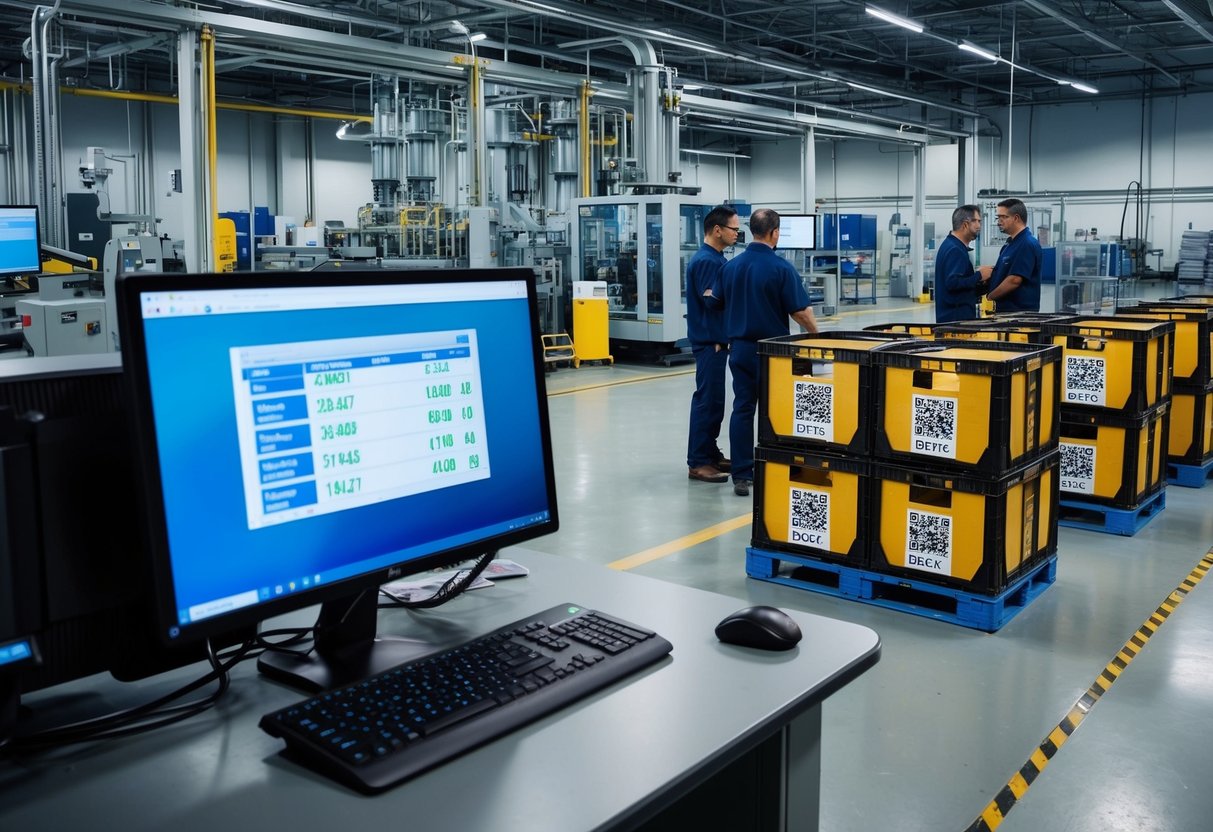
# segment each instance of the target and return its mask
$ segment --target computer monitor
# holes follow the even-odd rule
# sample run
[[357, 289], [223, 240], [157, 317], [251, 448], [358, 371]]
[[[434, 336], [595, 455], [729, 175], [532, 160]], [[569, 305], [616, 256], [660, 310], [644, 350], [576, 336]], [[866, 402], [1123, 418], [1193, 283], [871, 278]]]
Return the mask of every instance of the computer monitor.
[[40, 230], [38, 210], [36, 206], [0, 206], [0, 279], [39, 275], [42, 271], [40, 251]]
[[[33, 709], [17, 709], [23, 695], [105, 671], [127, 682], [205, 659], [204, 643], [168, 647], [157, 636], [149, 600], [153, 586], [151, 564], [140, 538], [141, 516], [135, 496], [137, 484], [121, 360], [116, 353], [0, 360], [0, 746], [19, 720], [24, 728], [41, 722], [44, 728], [55, 721], [53, 700], [44, 699]], [[218, 638], [222, 644], [238, 643], [255, 634], [247, 629]]]
[[818, 224], [819, 214], [780, 214], [780, 234], [778, 248], [785, 249], [813, 250], [818, 248]]
[[398, 664], [417, 648], [374, 637], [378, 586], [402, 575], [449, 566], [556, 530], [558, 519], [534, 277], [530, 269], [260, 273], [233, 275], [124, 275], [118, 282], [122, 343], [139, 442], [162, 637], [173, 644], [323, 602], [313, 655], [265, 654], [261, 670], [304, 689], [328, 688]]

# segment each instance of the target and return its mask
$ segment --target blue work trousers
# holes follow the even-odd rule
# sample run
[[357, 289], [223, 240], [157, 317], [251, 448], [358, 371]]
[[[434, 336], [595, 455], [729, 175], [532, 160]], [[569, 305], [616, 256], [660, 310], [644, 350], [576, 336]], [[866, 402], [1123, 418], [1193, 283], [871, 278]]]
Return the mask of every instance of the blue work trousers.
[[729, 431], [729, 440], [732, 464], [731, 471], [733, 481], [752, 481], [754, 476], [754, 417], [759, 394], [759, 361], [756, 341], [734, 341], [730, 346], [729, 366], [732, 374], [734, 399]]
[[692, 397], [689, 424], [687, 465], [692, 468], [713, 464], [724, 455], [719, 448], [718, 441], [724, 416], [726, 394], [725, 385], [725, 375], [728, 358], [728, 350], [722, 346], [718, 351], [716, 344], [694, 345], [692, 351], [695, 359], [696, 373], [696, 389]]

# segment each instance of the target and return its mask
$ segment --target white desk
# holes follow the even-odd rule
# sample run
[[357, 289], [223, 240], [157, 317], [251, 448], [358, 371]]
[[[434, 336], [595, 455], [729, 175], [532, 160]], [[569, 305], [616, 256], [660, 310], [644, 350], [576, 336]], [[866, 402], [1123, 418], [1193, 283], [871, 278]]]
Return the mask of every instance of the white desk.
[[[531, 567], [531, 577], [504, 581], [427, 612], [384, 611], [380, 616], [380, 631], [454, 644], [564, 601], [586, 605], [654, 629], [674, 644], [671, 656], [628, 680], [376, 797], [362, 796], [279, 757], [282, 744], [256, 727], [260, 715], [305, 697], [258, 676], [251, 661], [236, 668], [231, 689], [218, 707], [189, 720], [142, 736], [72, 748], [17, 763], [0, 763], [0, 830], [83, 829], [230, 832], [241, 830], [349, 830], [354, 828], [473, 832], [532, 832], [636, 828], [664, 810], [721, 817], [709, 804], [713, 796], [735, 807], [737, 799], [757, 807], [752, 829], [816, 830], [821, 701], [878, 661], [879, 636], [866, 627], [792, 611], [806, 637], [789, 653], [754, 651], [718, 643], [712, 632], [717, 621], [747, 603], [740, 600], [518, 548], [504, 554]], [[97, 712], [149, 698], [201, 673], [199, 666], [133, 685], [119, 685], [104, 675], [26, 697], [35, 706]], [[707, 781], [730, 765], [728, 789]], [[678, 801], [706, 782], [689, 800]]]

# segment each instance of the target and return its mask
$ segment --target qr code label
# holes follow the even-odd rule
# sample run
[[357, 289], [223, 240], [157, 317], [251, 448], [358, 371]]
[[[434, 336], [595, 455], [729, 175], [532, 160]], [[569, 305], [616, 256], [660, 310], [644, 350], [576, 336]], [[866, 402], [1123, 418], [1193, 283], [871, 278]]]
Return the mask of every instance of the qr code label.
[[1064, 401], [1068, 403], [1106, 407], [1106, 392], [1107, 368], [1105, 359], [1094, 357], [1067, 356], [1065, 360]]
[[792, 487], [789, 496], [790, 503], [788, 539], [790, 543], [830, 551], [830, 493], [826, 492]]
[[1070, 492], [1091, 495], [1095, 493], [1094, 481], [1096, 466], [1096, 446], [1090, 445], [1060, 442], [1060, 490]]
[[794, 412], [793, 429], [795, 437], [834, 442], [834, 388], [832, 384], [802, 381], [796, 381], [794, 385]]
[[907, 513], [907, 529], [905, 563], [908, 567], [943, 575], [951, 575], [952, 533], [952, 517], [911, 509]]
[[952, 459], [956, 459], [957, 433], [957, 401], [953, 398], [914, 394], [912, 400], [911, 442], [914, 453]]

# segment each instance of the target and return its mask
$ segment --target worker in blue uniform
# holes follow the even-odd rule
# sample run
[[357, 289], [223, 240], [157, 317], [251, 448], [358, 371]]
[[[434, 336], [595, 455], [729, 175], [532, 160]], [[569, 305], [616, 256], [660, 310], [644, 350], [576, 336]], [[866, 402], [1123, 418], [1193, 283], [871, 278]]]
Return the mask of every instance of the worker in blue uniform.
[[794, 266], [775, 252], [779, 237], [779, 215], [772, 209], [757, 209], [751, 216], [749, 223], [752, 242], [724, 267], [723, 278], [726, 330], [730, 344], [729, 366], [733, 376], [734, 401], [729, 431], [734, 491], [738, 496], [749, 496], [754, 474], [754, 416], [759, 393], [758, 381], [759, 361], [757, 346], [759, 340], [789, 334], [789, 316], [810, 333], [817, 333], [818, 327], [800, 275]]
[[997, 259], [991, 279], [988, 297], [994, 301], [997, 313], [1021, 311], [1039, 312], [1040, 306], [1041, 269], [1043, 254], [1040, 244], [1027, 226], [1027, 208], [1020, 199], [1011, 198], [998, 202], [996, 218], [999, 227], [1008, 238]]
[[980, 207], [966, 203], [952, 213], [952, 232], [944, 239], [936, 253], [934, 286], [935, 294], [936, 322], [941, 323], [977, 319], [977, 298], [987, 289], [993, 268], [987, 265], [975, 270], [970, 258], [971, 245], [980, 233], [982, 220]]
[[704, 238], [700, 248], [688, 263], [686, 272], [687, 328], [696, 367], [696, 388], [691, 402], [687, 457], [688, 477], [693, 480], [714, 483], [727, 483], [730, 461], [719, 448], [718, 442], [725, 411], [725, 373], [729, 356], [721, 282], [723, 270], [727, 262], [723, 251], [737, 242], [740, 231], [740, 220], [734, 208], [722, 205], [714, 208], [705, 216], [703, 224]]

